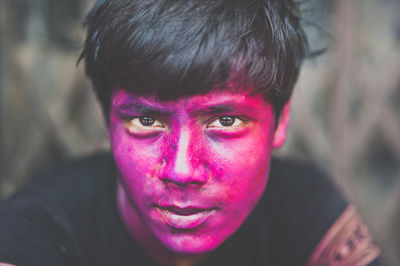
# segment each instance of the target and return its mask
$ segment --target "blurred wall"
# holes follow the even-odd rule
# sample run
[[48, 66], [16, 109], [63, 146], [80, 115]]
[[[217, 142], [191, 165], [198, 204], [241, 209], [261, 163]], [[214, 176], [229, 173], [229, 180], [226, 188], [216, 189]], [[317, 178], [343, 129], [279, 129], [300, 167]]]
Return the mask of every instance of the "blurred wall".
[[[311, 158], [329, 171], [350, 200], [354, 202], [359, 212], [382, 249], [384, 258], [388, 265], [400, 265], [400, 230], [397, 225], [400, 221], [400, 15], [400, 2], [396, 0], [313, 0], [304, 6], [305, 18], [304, 22], [314, 50], [327, 48], [326, 52], [317, 58], [306, 61], [292, 100], [292, 119], [288, 143], [277, 155]], [[90, 153], [100, 149], [108, 149], [106, 133], [100, 108], [97, 104], [89, 83], [84, 77], [82, 65], [75, 67], [85, 34], [79, 22], [93, 4], [93, 0], [0, 0], [0, 197], [5, 198], [11, 194], [35, 173], [66, 158]]]

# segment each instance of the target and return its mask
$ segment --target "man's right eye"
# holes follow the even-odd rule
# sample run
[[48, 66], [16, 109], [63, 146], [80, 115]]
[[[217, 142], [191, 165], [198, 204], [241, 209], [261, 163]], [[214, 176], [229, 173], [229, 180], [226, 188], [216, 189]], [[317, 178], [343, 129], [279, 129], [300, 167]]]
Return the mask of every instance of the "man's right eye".
[[139, 117], [135, 117], [127, 119], [124, 123], [129, 132], [133, 134], [137, 133], [141, 133], [151, 131], [156, 131], [164, 129], [167, 126], [163, 122], [151, 116], [141, 116]]
[[144, 117], [139, 117], [139, 121], [141, 125], [146, 126], [152, 126], [155, 122], [156, 121], [153, 117], [147, 116], [142, 116]]

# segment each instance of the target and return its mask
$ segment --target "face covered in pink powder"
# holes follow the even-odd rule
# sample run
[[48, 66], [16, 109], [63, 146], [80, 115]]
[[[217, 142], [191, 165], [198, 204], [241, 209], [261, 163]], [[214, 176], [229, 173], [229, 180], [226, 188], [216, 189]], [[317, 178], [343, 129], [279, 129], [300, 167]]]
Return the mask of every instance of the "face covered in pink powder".
[[271, 149], [280, 147], [285, 140], [289, 114], [286, 106], [276, 129], [274, 112], [271, 105], [265, 102], [261, 94], [252, 95], [246, 90], [235, 92], [228, 90], [215, 90], [206, 94], [180, 98], [173, 101], [159, 101], [152, 97], [136, 95], [121, 89], [115, 89], [112, 98], [109, 132], [113, 154], [120, 174], [118, 190], [118, 203], [121, 215], [126, 226], [135, 239], [146, 248], [151, 250], [158, 245], [175, 254], [194, 255], [210, 252], [217, 247], [238, 229], [253, 209], [260, 198], [267, 184], [270, 165], [270, 155]]

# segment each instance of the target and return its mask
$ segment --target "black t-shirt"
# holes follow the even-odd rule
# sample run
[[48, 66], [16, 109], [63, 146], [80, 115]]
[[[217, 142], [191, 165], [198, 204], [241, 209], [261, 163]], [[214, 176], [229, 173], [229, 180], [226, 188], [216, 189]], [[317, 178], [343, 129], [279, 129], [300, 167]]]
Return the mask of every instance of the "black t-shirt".
[[[131, 238], [118, 213], [116, 199], [116, 169], [110, 154], [102, 154], [64, 164], [35, 181], [0, 205], [0, 262], [6, 262], [18, 265], [80, 265], [84, 266], [121, 265], [157, 265], [143, 252], [138, 244]], [[256, 207], [237, 232], [211, 253], [203, 265], [305, 265], [316, 247], [348, 205], [329, 179], [321, 172], [308, 164], [295, 161], [272, 159], [270, 176], [266, 190]]]

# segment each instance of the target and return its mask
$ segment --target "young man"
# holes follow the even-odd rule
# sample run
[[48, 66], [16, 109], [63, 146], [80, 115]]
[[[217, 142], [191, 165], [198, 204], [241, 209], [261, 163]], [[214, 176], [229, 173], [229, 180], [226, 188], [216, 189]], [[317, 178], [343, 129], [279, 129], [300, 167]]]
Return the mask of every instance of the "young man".
[[9, 200], [0, 209], [0, 261], [20, 265], [303, 265], [378, 265], [378, 251], [358, 217], [328, 179], [319, 171], [306, 164], [292, 161], [271, 159], [271, 150], [281, 147], [285, 141], [289, 118], [289, 100], [307, 47], [304, 33], [299, 24], [298, 10], [293, 1], [270, 0], [107, 0], [97, 3], [86, 19], [88, 33], [81, 59], [85, 60], [87, 74], [92, 81], [107, 121], [112, 155], [99, 155], [64, 165]]

